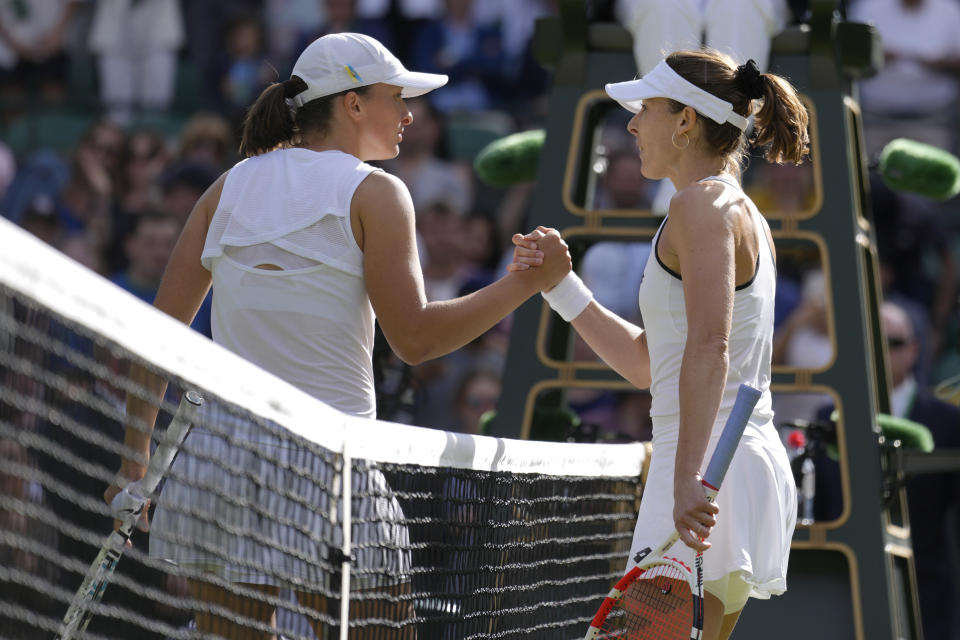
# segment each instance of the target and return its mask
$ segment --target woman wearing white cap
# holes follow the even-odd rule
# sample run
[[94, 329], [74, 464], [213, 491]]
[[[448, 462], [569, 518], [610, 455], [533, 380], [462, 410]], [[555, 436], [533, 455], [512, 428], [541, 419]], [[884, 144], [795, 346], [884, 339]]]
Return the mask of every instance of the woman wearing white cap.
[[[447, 76], [409, 72], [381, 43], [364, 35], [346, 33], [323, 36], [304, 49], [289, 80], [266, 87], [246, 115], [240, 151], [249, 157], [235, 165], [206, 192], [192, 212], [164, 275], [154, 306], [189, 324], [212, 284], [214, 340], [345, 413], [370, 418], [376, 417], [372, 357], [375, 315], [396, 354], [413, 364], [454, 351], [492, 327], [531, 295], [555, 283], [569, 270], [569, 256], [556, 232], [543, 245], [555, 250], [556, 259], [542, 267], [541, 252], [528, 250], [502, 279], [466, 297], [441, 302], [427, 302], [414, 237], [414, 214], [408, 189], [397, 179], [366, 163], [396, 157], [404, 128], [413, 122], [403, 100], [443, 86]], [[196, 496], [199, 489], [172, 480], [167, 482], [154, 519], [151, 554], [189, 565], [216, 569], [217, 580], [193, 582], [193, 596], [269, 626], [276, 610], [261, 598], [248, 598], [220, 585], [222, 579], [273, 596], [283, 586], [270, 571], [278, 563], [298, 578], [301, 603], [323, 610], [323, 604], [302, 584], [324, 584], [317, 566], [327, 555], [319, 529], [313, 537], [309, 513], [289, 528], [270, 520], [257, 533], [269, 539], [263, 543], [247, 537], [239, 543], [227, 523], [203, 521], [184, 511], [199, 503], [210, 513], [229, 513], [245, 524], [235, 496]], [[354, 506], [368, 522], [353, 528], [353, 539], [362, 543], [356, 562], [362, 571], [355, 589], [400, 593], [411, 572], [406, 529], [393, 523], [403, 515], [379, 471], [363, 468], [352, 477], [377, 496]], [[395, 598], [355, 600], [350, 606], [358, 617], [388, 619], [388, 624], [358, 628], [349, 637], [409, 638], [414, 636], [409, 601]], [[193, 431], [191, 452], [206, 447], [207, 460], [182, 454], [175, 463], [187, 476], [217, 472], [215, 461], [228, 459], [234, 466], [263, 465], [262, 459], [246, 459], [233, 443]], [[230, 639], [271, 637], [231, 617], [201, 610], [196, 617], [200, 628]], [[263, 509], [280, 508], [290, 518], [286, 497], [232, 480], [225, 485]], [[157, 410], [131, 397], [127, 413], [153, 425]], [[128, 427], [126, 444], [146, 457], [149, 453], [149, 435]], [[145, 465], [126, 458], [120, 471], [121, 481], [142, 478]], [[296, 466], [326, 475], [330, 466], [297, 452]], [[144, 372], [134, 372], [159, 398], [165, 383]], [[175, 545], [184, 538], [215, 546], [209, 555], [202, 545]], [[109, 502], [120, 488], [112, 485], [105, 494]], [[321, 621], [314, 621], [318, 637], [325, 637]], [[295, 558], [277, 549], [295, 547]], [[240, 553], [236, 566], [223, 559]], [[271, 477], [281, 476], [282, 469], [270, 469]]]
[[[780, 76], [760, 73], [753, 61], [738, 67], [730, 58], [712, 51], [680, 51], [669, 56], [640, 80], [606, 85], [607, 93], [635, 115], [627, 125], [636, 142], [645, 178], [671, 180], [678, 190], [653, 241], [654, 259], [648, 260], [638, 294], [644, 329], [627, 322], [600, 306], [573, 271], [544, 297], [609, 365], [639, 388], [650, 388], [652, 398], [653, 456], [630, 552], [657, 545], [676, 527], [687, 547], [676, 552], [692, 564], [694, 549], [712, 548], [704, 554], [705, 604], [705, 639], [728, 638], [748, 597], [765, 598], [784, 592], [788, 554], [797, 511], [796, 490], [786, 454], [773, 424], [769, 391], [775, 283], [775, 253], [769, 227], [739, 185], [740, 165], [745, 154], [747, 118], [754, 115], [754, 143], [768, 146], [766, 157], [773, 162], [801, 162], [808, 149], [807, 114], [793, 87]], [[743, 381], [763, 390], [714, 507], [705, 499], [699, 477]], [[539, 232], [513, 238], [516, 245], [532, 248]]]

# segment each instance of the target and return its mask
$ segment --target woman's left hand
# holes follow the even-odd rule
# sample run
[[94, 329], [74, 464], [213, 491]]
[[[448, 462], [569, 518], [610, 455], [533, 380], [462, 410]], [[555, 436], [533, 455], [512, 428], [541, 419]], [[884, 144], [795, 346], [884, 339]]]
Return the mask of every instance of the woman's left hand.
[[716, 514], [720, 511], [716, 505], [707, 500], [699, 475], [693, 475], [675, 479], [674, 496], [674, 510], [673, 514], [675, 526], [680, 535], [681, 540], [688, 546], [698, 551], [704, 551], [710, 547], [710, 543], [705, 541], [716, 524]]

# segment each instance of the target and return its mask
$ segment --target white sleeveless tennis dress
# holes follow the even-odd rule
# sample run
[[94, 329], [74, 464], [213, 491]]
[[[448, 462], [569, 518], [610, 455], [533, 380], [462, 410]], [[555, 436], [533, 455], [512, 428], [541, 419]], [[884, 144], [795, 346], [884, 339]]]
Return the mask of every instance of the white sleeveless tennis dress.
[[[230, 170], [207, 234], [201, 262], [211, 272], [213, 285], [213, 340], [346, 414], [375, 418], [375, 393], [371, 358], [374, 339], [374, 316], [363, 278], [363, 255], [351, 231], [350, 208], [355, 189], [375, 168], [346, 153], [295, 148], [277, 150], [241, 161]], [[193, 429], [162, 491], [152, 525], [151, 555], [216, 573], [234, 582], [283, 585], [285, 576], [310, 584], [325, 585], [324, 559], [329, 560], [329, 545], [339, 546], [342, 532], [330, 523], [328, 490], [335, 481], [329, 460], [281, 440], [208, 402], [199, 423], [212, 422], [215, 427]], [[353, 580], [358, 589], [377, 585], [388, 575], [393, 583], [409, 576], [410, 564], [408, 530], [400, 524], [402, 513], [381, 472], [354, 462], [353, 490], [377, 496], [354, 501], [352, 536], [358, 568], [376, 570]], [[259, 265], [272, 265], [282, 270], [267, 270]]]
[[[761, 246], [755, 276], [735, 291], [732, 325], [729, 340], [729, 370], [719, 410], [703, 463], [709, 460], [741, 383], [749, 383], [763, 392], [733, 459], [716, 501], [721, 513], [709, 539], [711, 547], [703, 556], [705, 588], [724, 601], [726, 613], [742, 608], [748, 597], [765, 598], [785, 592], [788, 556], [796, 519], [797, 505], [795, 484], [786, 453], [774, 426], [769, 387], [772, 344], [776, 268], [761, 218], [753, 202], [746, 199]], [[653, 436], [651, 464], [638, 516], [628, 569], [635, 565], [633, 558], [639, 550], [659, 544], [673, 531], [673, 495], [674, 465], [679, 429], [679, 375], [687, 333], [687, 321], [681, 277], [661, 263], [657, 249], [662, 230], [670, 221], [666, 217], [653, 239], [653, 257], [647, 261], [639, 291], [639, 303], [650, 353]], [[711, 176], [700, 181], [722, 181], [728, 199], [746, 198], [736, 182], [724, 176]], [[672, 551], [682, 560], [693, 562], [694, 551], [680, 542]]]

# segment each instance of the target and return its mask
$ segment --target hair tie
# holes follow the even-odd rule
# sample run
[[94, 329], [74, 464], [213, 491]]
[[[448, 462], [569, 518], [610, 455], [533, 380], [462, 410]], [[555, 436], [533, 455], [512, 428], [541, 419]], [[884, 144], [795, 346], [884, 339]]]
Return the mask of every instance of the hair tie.
[[291, 78], [282, 82], [284, 89], [284, 97], [287, 99], [291, 99], [298, 95], [302, 90], [298, 82]]
[[765, 93], [765, 79], [760, 72], [755, 60], [749, 59], [746, 63], [737, 67], [737, 72], [735, 78], [735, 82], [738, 89], [750, 99], [758, 99], [764, 97]]

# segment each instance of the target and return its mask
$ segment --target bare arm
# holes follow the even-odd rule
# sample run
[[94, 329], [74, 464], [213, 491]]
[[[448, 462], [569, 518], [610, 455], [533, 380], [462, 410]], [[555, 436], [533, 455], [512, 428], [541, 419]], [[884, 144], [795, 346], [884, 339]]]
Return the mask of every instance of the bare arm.
[[[208, 189], [195, 206], [183, 230], [166, 268], [154, 303], [155, 307], [187, 325], [191, 323], [211, 286], [211, 274], [201, 264], [200, 260], [210, 220], [218, 204], [226, 173]], [[133, 382], [144, 389], [153, 402], [127, 394], [127, 422], [124, 442], [129, 451], [135, 452], [140, 459], [136, 460], [124, 457], [121, 467], [121, 474], [132, 480], [140, 479], [146, 471], [145, 461], [149, 458], [150, 435], [158, 412], [157, 402], [163, 397], [168, 383], [165, 379], [134, 363], [129, 374]]]
[[651, 381], [649, 352], [644, 330], [613, 313], [594, 300], [587, 307], [571, 324], [592, 350], [607, 364], [628, 381], [639, 389], [649, 388]]
[[[490, 285], [469, 295], [447, 301], [427, 302], [421, 268], [415, 245], [414, 212], [408, 191], [398, 179], [385, 173], [376, 172], [369, 175], [356, 191], [352, 205], [362, 227], [361, 239], [364, 256], [364, 273], [368, 294], [386, 338], [397, 355], [407, 363], [416, 364], [456, 350], [491, 328], [534, 293], [553, 284], [569, 271], [570, 259], [564, 248], [562, 259], [546, 261], [542, 267], [509, 273]], [[562, 244], [556, 232], [547, 241]]]
[[[651, 381], [649, 354], [645, 331], [641, 328], [625, 320], [604, 307], [594, 299], [587, 306], [570, 324], [599, 357], [625, 379], [640, 389], [649, 388]], [[514, 255], [515, 265], [519, 259], [519, 252], [522, 248], [539, 246], [544, 236], [542, 227], [526, 235], [514, 234], [511, 240], [516, 246]], [[545, 260], [549, 261], [554, 257], [550, 254], [555, 250], [549, 246], [544, 246]]]
[[670, 206], [670, 235], [665, 250], [674, 252], [679, 262], [683, 285], [688, 328], [679, 378], [679, 433], [674, 475], [674, 517], [677, 528], [686, 543], [696, 548], [705, 547], [696, 537], [705, 537], [704, 531], [697, 529], [698, 525], [713, 527], [716, 507], [706, 501], [698, 478], [709, 439], [718, 411], [728, 371], [728, 344], [732, 320], [736, 272], [735, 212], [714, 207], [712, 198], [704, 189], [693, 189], [675, 197]]

